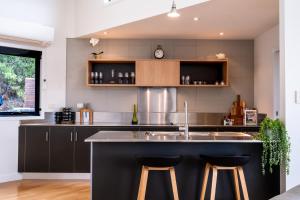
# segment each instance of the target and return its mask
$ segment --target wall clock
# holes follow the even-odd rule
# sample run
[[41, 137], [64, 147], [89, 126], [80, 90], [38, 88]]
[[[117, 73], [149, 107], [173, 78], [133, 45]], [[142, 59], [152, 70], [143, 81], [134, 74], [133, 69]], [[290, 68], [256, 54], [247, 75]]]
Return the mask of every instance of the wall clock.
[[160, 59], [164, 58], [164, 50], [163, 50], [161, 45], [158, 45], [154, 52], [154, 56], [156, 59]]

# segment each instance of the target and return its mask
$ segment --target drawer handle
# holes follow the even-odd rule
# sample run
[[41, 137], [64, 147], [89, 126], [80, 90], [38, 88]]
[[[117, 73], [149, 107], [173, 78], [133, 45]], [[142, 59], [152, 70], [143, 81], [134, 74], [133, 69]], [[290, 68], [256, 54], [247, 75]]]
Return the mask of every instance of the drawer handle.
[[78, 134], [76, 130], [75, 135], [75, 142], [79, 141], [78, 140]]
[[70, 133], [70, 139], [72, 143], [73, 141], [73, 132]]
[[49, 135], [48, 130], [45, 135], [45, 139], [47, 143], [49, 140]]

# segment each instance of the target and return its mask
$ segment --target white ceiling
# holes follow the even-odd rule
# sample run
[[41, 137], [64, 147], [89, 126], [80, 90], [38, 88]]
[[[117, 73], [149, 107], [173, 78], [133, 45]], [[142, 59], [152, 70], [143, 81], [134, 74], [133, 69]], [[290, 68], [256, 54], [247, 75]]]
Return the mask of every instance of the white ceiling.
[[[103, 31], [90, 35], [87, 37], [110, 38], [171, 38], [194, 39], [251, 39], [279, 23], [279, 4], [278, 0], [212, 0], [207, 2], [179, 10], [181, 16], [175, 19], [169, 18], [164, 14], [139, 21], [127, 24], [107, 30], [105, 30], [108, 34], [105, 35]], [[194, 17], [199, 17], [198, 21], [193, 20]], [[218, 35], [220, 32], [224, 32], [223, 36]]]

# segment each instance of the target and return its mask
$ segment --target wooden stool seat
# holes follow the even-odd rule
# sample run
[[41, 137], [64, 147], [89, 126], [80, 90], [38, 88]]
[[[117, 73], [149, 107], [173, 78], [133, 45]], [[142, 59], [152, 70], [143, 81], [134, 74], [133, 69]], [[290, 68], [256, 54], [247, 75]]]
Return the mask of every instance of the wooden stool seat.
[[146, 189], [147, 185], [149, 171], [169, 171], [170, 173], [172, 187], [174, 200], [179, 200], [178, 191], [177, 186], [175, 169], [174, 167], [180, 162], [181, 158], [181, 156], [160, 156], [154, 155], [156, 156], [137, 156], [136, 158], [138, 163], [142, 165], [142, 168], [140, 182], [137, 200], [145, 200]]
[[246, 155], [241, 155], [243, 156], [200, 156], [206, 163], [205, 168], [202, 187], [201, 193], [200, 200], [204, 200], [205, 198], [205, 194], [207, 185], [208, 177], [211, 169], [212, 171], [212, 184], [211, 189], [210, 200], [214, 200], [216, 191], [218, 170], [231, 170], [233, 174], [235, 191], [235, 196], [237, 200], [241, 199], [239, 184], [239, 178], [241, 183], [243, 194], [244, 200], [249, 200], [249, 197], [247, 188], [244, 174], [242, 166], [248, 163], [250, 159], [250, 156]]

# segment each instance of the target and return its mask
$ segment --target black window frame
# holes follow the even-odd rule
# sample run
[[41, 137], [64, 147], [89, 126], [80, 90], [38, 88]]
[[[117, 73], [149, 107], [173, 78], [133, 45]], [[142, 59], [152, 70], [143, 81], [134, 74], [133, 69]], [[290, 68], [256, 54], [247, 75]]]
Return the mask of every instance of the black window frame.
[[35, 60], [35, 110], [32, 112], [0, 112], [0, 117], [15, 116], [40, 116], [40, 68], [42, 55], [42, 51], [31, 50], [25, 49], [8, 47], [4, 46], [0, 46], [0, 54], [13, 56], [17, 56], [30, 58], [34, 58]]

